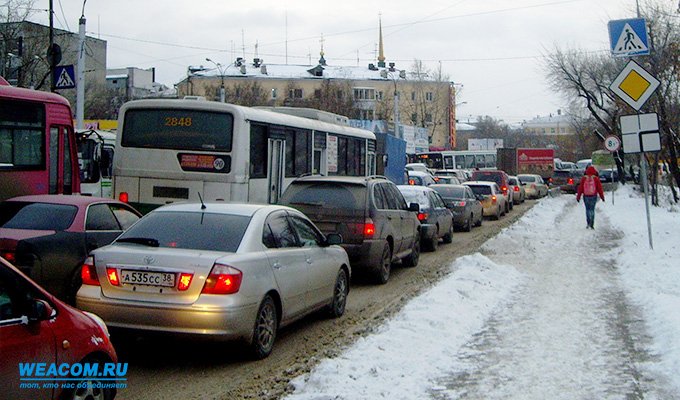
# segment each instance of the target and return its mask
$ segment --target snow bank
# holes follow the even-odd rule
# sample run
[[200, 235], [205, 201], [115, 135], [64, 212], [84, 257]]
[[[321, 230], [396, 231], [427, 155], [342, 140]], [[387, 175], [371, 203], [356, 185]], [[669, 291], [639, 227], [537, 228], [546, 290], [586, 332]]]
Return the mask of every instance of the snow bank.
[[655, 369], [674, 380], [674, 384], [680, 393], [680, 217], [680, 210], [668, 201], [670, 194], [667, 190], [660, 193], [661, 207], [650, 206], [653, 245], [654, 249], [650, 249], [648, 235], [645, 206], [643, 194], [629, 184], [616, 191], [613, 206], [610, 202], [605, 206], [597, 209], [610, 219], [612, 225], [623, 233], [622, 246], [612, 251], [617, 252], [618, 266], [623, 284], [629, 289], [631, 301], [641, 307], [649, 332], [654, 338], [652, 350], [661, 358]]
[[420, 399], [425, 397], [435, 378], [450, 368], [460, 347], [469, 340], [472, 334], [480, 329], [496, 305], [502, 301], [522, 279], [521, 274], [511, 267], [496, 264], [478, 253], [457, 259], [452, 265], [453, 272], [439, 284], [424, 294], [412, 300], [396, 317], [381, 328], [377, 333], [361, 339], [343, 354], [337, 358], [322, 361], [310, 374], [299, 377], [292, 381], [296, 392], [287, 399], [371, 398]]

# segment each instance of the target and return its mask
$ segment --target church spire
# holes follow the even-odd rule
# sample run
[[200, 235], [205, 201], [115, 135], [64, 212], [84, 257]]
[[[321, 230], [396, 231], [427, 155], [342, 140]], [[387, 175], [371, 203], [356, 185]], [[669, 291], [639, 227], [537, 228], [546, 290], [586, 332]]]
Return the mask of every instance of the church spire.
[[326, 61], [324, 57], [325, 53], [324, 54], [324, 49], [323, 44], [324, 46], [324, 41], [323, 34], [321, 34], [320, 43], [321, 44], [320, 55], [319, 64], [323, 66], [326, 66]]
[[381, 18], [381, 14], [379, 14], [379, 48], [378, 63], [378, 67], [382, 67], [383, 69], [386, 65], [385, 64], [385, 60], [383, 44], [382, 29]]

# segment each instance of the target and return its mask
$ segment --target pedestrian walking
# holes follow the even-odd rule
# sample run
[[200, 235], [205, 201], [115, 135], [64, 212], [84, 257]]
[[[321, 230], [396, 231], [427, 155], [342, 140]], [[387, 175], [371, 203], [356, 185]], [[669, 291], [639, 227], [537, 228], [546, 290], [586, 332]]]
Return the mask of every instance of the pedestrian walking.
[[602, 185], [598, 176], [598, 171], [592, 165], [587, 168], [585, 174], [581, 179], [578, 186], [576, 198], [577, 202], [580, 202], [581, 196], [583, 196], [586, 213], [587, 228], [594, 229], [595, 209], [598, 195], [604, 203], [605, 199]]

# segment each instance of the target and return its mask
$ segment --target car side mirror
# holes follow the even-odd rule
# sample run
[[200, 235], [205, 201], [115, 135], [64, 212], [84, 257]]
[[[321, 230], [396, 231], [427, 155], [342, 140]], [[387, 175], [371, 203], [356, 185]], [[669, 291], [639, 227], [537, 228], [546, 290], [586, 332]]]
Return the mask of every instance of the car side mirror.
[[54, 309], [52, 307], [47, 301], [38, 299], [33, 299], [30, 304], [29, 309], [27, 312], [27, 315], [29, 323], [42, 321], [50, 319], [54, 313]]
[[341, 235], [337, 233], [331, 233], [326, 236], [326, 240], [325, 243], [327, 246], [334, 245], [339, 245], [341, 244], [343, 240]]
[[408, 211], [415, 212], [420, 212], [420, 207], [418, 203], [410, 203], [408, 209]]

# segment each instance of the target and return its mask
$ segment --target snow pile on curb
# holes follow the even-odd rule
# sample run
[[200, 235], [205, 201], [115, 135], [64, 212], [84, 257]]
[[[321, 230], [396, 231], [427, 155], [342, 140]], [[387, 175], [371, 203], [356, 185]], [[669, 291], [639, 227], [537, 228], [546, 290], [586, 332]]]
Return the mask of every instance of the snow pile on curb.
[[621, 253], [616, 256], [622, 282], [630, 290], [631, 300], [642, 308], [647, 327], [654, 340], [652, 350], [661, 358], [657, 366], [659, 372], [670, 377], [680, 393], [680, 236], [678, 232], [680, 228], [680, 212], [667, 201], [669, 196], [661, 187], [660, 200], [663, 204], [659, 207], [650, 206], [653, 246], [653, 251], [649, 245], [645, 206], [643, 194], [630, 185], [617, 189], [613, 206], [608, 198], [606, 207], [597, 208], [611, 220], [611, 225], [624, 233], [621, 248], [614, 250]]
[[436, 378], [452, 367], [457, 352], [482, 326], [497, 305], [505, 300], [516, 285], [522, 281], [522, 275], [512, 267], [496, 264], [486, 257], [478, 254], [462, 257], [452, 264], [452, 273], [436, 286], [409, 302], [397, 316], [381, 328], [377, 333], [361, 339], [339, 357], [322, 361], [311, 373], [292, 380], [296, 391], [286, 399], [377, 398], [420, 399], [426, 397]]

